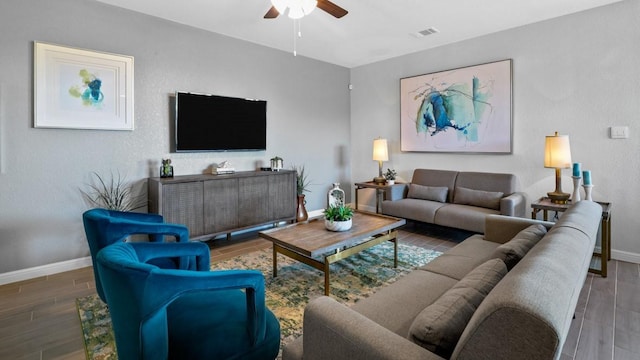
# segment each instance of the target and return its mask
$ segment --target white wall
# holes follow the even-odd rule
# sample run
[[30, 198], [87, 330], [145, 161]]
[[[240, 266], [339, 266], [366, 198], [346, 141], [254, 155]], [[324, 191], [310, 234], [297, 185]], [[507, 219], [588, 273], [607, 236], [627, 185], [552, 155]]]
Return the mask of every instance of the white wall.
[[[268, 164], [271, 157], [278, 155], [284, 158], [286, 168], [294, 164], [304, 165], [314, 185], [307, 197], [309, 210], [323, 208], [327, 191], [335, 181], [350, 182], [349, 145], [349, 70], [344, 68], [237, 40], [87, 0], [2, 0], [0, 11], [0, 274], [84, 257], [89, 255], [80, 217], [87, 207], [78, 191], [89, 181], [92, 170], [108, 175], [112, 171], [124, 174], [143, 188], [146, 177], [157, 176], [160, 158], [172, 158], [176, 175], [201, 173], [213, 163], [230, 160], [238, 170], [254, 170], [259, 162]], [[135, 130], [130, 132], [33, 128], [33, 40], [99, 51], [130, 55], [135, 58]], [[170, 154], [170, 95], [177, 90], [264, 99], [268, 101], [268, 128], [267, 151], [259, 152]]]
[[[532, 201], [555, 188], [554, 171], [543, 167], [544, 136], [557, 132], [570, 135], [573, 160], [583, 163], [583, 168], [592, 170], [595, 200], [613, 202], [612, 247], [616, 258], [640, 261], [640, 222], [636, 219], [640, 213], [640, 129], [638, 117], [640, 113], [640, 43], [639, 0], [631, 0], [604, 7], [381, 62], [352, 69], [351, 115], [352, 169], [354, 181], [370, 180], [377, 171], [377, 164], [371, 160], [372, 140], [378, 136], [386, 137], [390, 144], [390, 161], [383, 166], [395, 168], [406, 181], [410, 180], [413, 168], [426, 168], [515, 173], [519, 176], [521, 188]], [[494, 61], [513, 58], [513, 155], [474, 155], [423, 153], [404, 153], [400, 151], [399, 102], [399, 78]], [[629, 125], [631, 135], [628, 140], [615, 140], [608, 137], [609, 126]], [[571, 170], [564, 170], [563, 187], [566, 193], [572, 191]], [[362, 192], [364, 205], [372, 206], [373, 199]]]

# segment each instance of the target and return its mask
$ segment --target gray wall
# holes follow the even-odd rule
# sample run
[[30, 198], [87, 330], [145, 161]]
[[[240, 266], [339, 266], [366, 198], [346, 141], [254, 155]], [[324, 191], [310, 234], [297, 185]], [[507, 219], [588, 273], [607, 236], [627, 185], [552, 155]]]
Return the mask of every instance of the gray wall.
[[[286, 168], [296, 164], [305, 166], [314, 185], [307, 197], [309, 210], [324, 208], [326, 192], [334, 181], [350, 182], [348, 69], [263, 47], [87, 0], [1, 0], [0, 13], [0, 273], [89, 256], [81, 222], [81, 214], [88, 208], [78, 191], [88, 183], [93, 170], [105, 175], [119, 172], [144, 189], [146, 176], [157, 176], [159, 159], [168, 157], [172, 159], [176, 175], [202, 173], [212, 164], [229, 159], [238, 170], [252, 170], [261, 162], [268, 164], [271, 157], [278, 155], [284, 158]], [[131, 132], [33, 128], [33, 40], [133, 56], [135, 60], [135, 130]], [[177, 90], [262, 99], [268, 100], [268, 129], [267, 152], [170, 154], [170, 95]]]
[[[532, 201], [555, 188], [554, 171], [543, 167], [544, 137], [557, 131], [570, 136], [573, 161], [583, 162], [583, 168], [592, 170], [595, 200], [613, 202], [612, 239], [614, 257], [640, 261], [639, 233], [640, 195], [640, 130], [638, 117], [640, 113], [640, 43], [639, 0], [630, 0], [584, 12], [369, 65], [352, 69], [351, 115], [352, 171], [354, 180], [369, 179], [375, 175], [377, 164], [371, 160], [372, 140], [379, 135], [388, 138], [390, 145], [390, 161], [383, 166], [395, 168], [404, 179], [409, 180], [415, 167], [514, 173], [519, 176], [522, 189]], [[399, 78], [510, 58], [513, 59], [513, 138], [514, 150], [512, 155], [474, 155], [419, 153], [404, 153], [400, 152], [399, 101]], [[609, 126], [629, 125], [631, 137], [625, 140], [608, 139]], [[563, 188], [567, 193], [572, 191], [571, 170], [563, 170]], [[372, 206], [372, 195], [362, 194], [363, 201]]]

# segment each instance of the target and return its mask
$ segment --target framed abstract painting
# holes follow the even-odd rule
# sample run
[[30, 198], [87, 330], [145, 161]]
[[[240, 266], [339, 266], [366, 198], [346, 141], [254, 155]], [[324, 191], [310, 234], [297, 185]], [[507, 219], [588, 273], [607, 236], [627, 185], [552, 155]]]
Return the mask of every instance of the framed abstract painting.
[[39, 42], [34, 42], [34, 127], [43, 128], [93, 129], [108, 130], [134, 130], [134, 76], [133, 57], [67, 47]]
[[401, 151], [506, 154], [512, 153], [512, 60], [500, 61], [400, 79], [401, 123]]

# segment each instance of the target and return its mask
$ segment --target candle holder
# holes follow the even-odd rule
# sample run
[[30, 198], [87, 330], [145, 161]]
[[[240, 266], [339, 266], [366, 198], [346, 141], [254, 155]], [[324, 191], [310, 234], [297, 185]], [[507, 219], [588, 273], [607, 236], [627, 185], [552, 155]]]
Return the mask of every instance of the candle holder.
[[573, 187], [574, 187], [571, 199], [573, 203], [579, 202], [581, 200], [580, 191], [581, 177], [579, 176], [572, 176], [573, 182]]
[[593, 201], [592, 198], [592, 189], [594, 185], [582, 185], [584, 189], [585, 193], [585, 200], [588, 201]]

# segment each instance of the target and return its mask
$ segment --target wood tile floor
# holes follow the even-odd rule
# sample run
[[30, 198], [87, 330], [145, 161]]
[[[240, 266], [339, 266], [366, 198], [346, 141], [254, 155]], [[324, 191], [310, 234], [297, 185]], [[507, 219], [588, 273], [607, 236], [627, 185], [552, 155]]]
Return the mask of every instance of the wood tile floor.
[[[63, 273], [0, 286], [0, 359], [84, 359], [85, 355], [79, 319], [75, 307], [75, 298], [95, 293], [92, 268], [88, 267]], [[590, 273], [583, 289], [574, 320], [562, 354], [561, 360], [606, 359], [640, 359], [640, 265], [611, 260], [608, 279]], [[421, 224], [410, 223], [400, 231], [401, 242], [445, 252], [470, 234]], [[209, 241], [212, 261], [222, 260], [260, 249], [270, 248], [271, 244], [250, 233], [240, 236], [234, 236], [230, 242], [225, 239]]]

